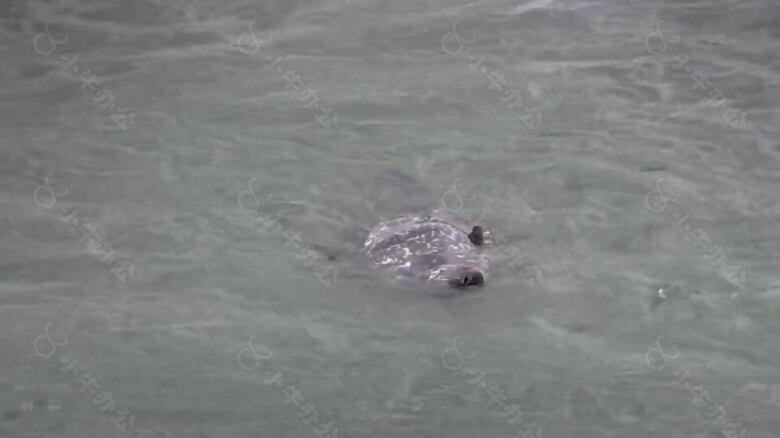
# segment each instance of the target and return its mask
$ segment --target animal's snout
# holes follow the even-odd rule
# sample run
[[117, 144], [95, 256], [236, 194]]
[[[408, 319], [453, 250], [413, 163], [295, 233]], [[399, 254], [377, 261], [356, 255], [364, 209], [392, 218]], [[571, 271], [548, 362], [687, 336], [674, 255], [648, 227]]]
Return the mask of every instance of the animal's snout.
[[484, 276], [482, 272], [476, 269], [465, 269], [460, 272], [460, 275], [455, 278], [450, 282], [451, 286], [458, 288], [463, 288], [471, 286], [484, 286]]

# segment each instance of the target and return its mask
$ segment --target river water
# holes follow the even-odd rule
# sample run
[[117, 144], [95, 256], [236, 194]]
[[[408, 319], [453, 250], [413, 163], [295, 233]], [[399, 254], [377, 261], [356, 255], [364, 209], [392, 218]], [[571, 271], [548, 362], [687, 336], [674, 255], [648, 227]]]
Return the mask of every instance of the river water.
[[[1, 1], [0, 9], [0, 437], [523, 437], [775, 437], [780, 435], [779, 258], [780, 252], [780, 4], [774, 1], [404, 0]], [[478, 292], [442, 298], [400, 288], [369, 273], [356, 253], [370, 226], [399, 213], [445, 207], [466, 222], [482, 222], [500, 238], [490, 279]]]

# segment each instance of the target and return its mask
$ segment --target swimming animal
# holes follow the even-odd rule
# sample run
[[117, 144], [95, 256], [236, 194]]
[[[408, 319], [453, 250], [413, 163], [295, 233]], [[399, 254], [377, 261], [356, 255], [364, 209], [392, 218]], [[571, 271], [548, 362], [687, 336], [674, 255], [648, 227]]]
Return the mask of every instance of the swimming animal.
[[489, 234], [479, 225], [468, 228], [440, 214], [433, 213], [426, 215], [411, 215], [399, 217], [379, 224], [371, 230], [364, 243], [363, 252], [368, 256], [374, 267], [388, 272], [396, 278], [404, 280], [420, 280], [429, 285], [450, 287], [460, 289], [475, 286], [483, 286], [487, 280], [489, 265], [488, 257], [482, 249], [490, 242]]

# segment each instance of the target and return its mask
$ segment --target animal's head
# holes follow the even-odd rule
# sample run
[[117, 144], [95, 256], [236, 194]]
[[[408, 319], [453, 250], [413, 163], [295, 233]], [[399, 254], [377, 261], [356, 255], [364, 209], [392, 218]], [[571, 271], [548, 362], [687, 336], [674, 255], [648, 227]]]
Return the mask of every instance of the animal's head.
[[443, 283], [450, 287], [460, 289], [466, 288], [474, 286], [483, 287], [487, 279], [487, 272], [489, 265], [487, 257], [481, 250], [493, 244], [491, 235], [480, 226], [476, 224], [468, 234], [469, 240], [474, 247], [465, 253], [459, 252], [445, 264], [432, 271], [430, 279]]
[[483, 286], [485, 281], [485, 276], [482, 271], [476, 268], [462, 267], [454, 273], [454, 275], [448, 281], [448, 285], [457, 289], [473, 286]]
[[487, 277], [486, 273], [480, 263], [465, 263], [459, 260], [457, 264], [447, 264], [439, 266], [431, 271], [429, 279], [440, 286], [458, 289], [463, 289], [473, 287], [481, 287], [485, 284]]

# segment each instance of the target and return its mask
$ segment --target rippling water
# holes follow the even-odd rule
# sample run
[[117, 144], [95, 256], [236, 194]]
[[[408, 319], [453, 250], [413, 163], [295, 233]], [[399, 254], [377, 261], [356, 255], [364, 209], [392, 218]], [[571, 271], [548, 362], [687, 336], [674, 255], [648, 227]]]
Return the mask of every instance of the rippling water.
[[[718, 437], [731, 432], [752, 438], [780, 436], [779, 218], [780, 4], [767, 0], [635, 1], [537, 0], [315, 1], [3, 0], [0, 4], [0, 241], [0, 414], [0, 437], [440, 437], [509, 436], [562, 437]], [[503, 238], [490, 282], [477, 293], [446, 299], [402, 291], [369, 275], [354, 254], [371, 225], [400, 213], [443, 207], [470, 221], [481, 220]]]

